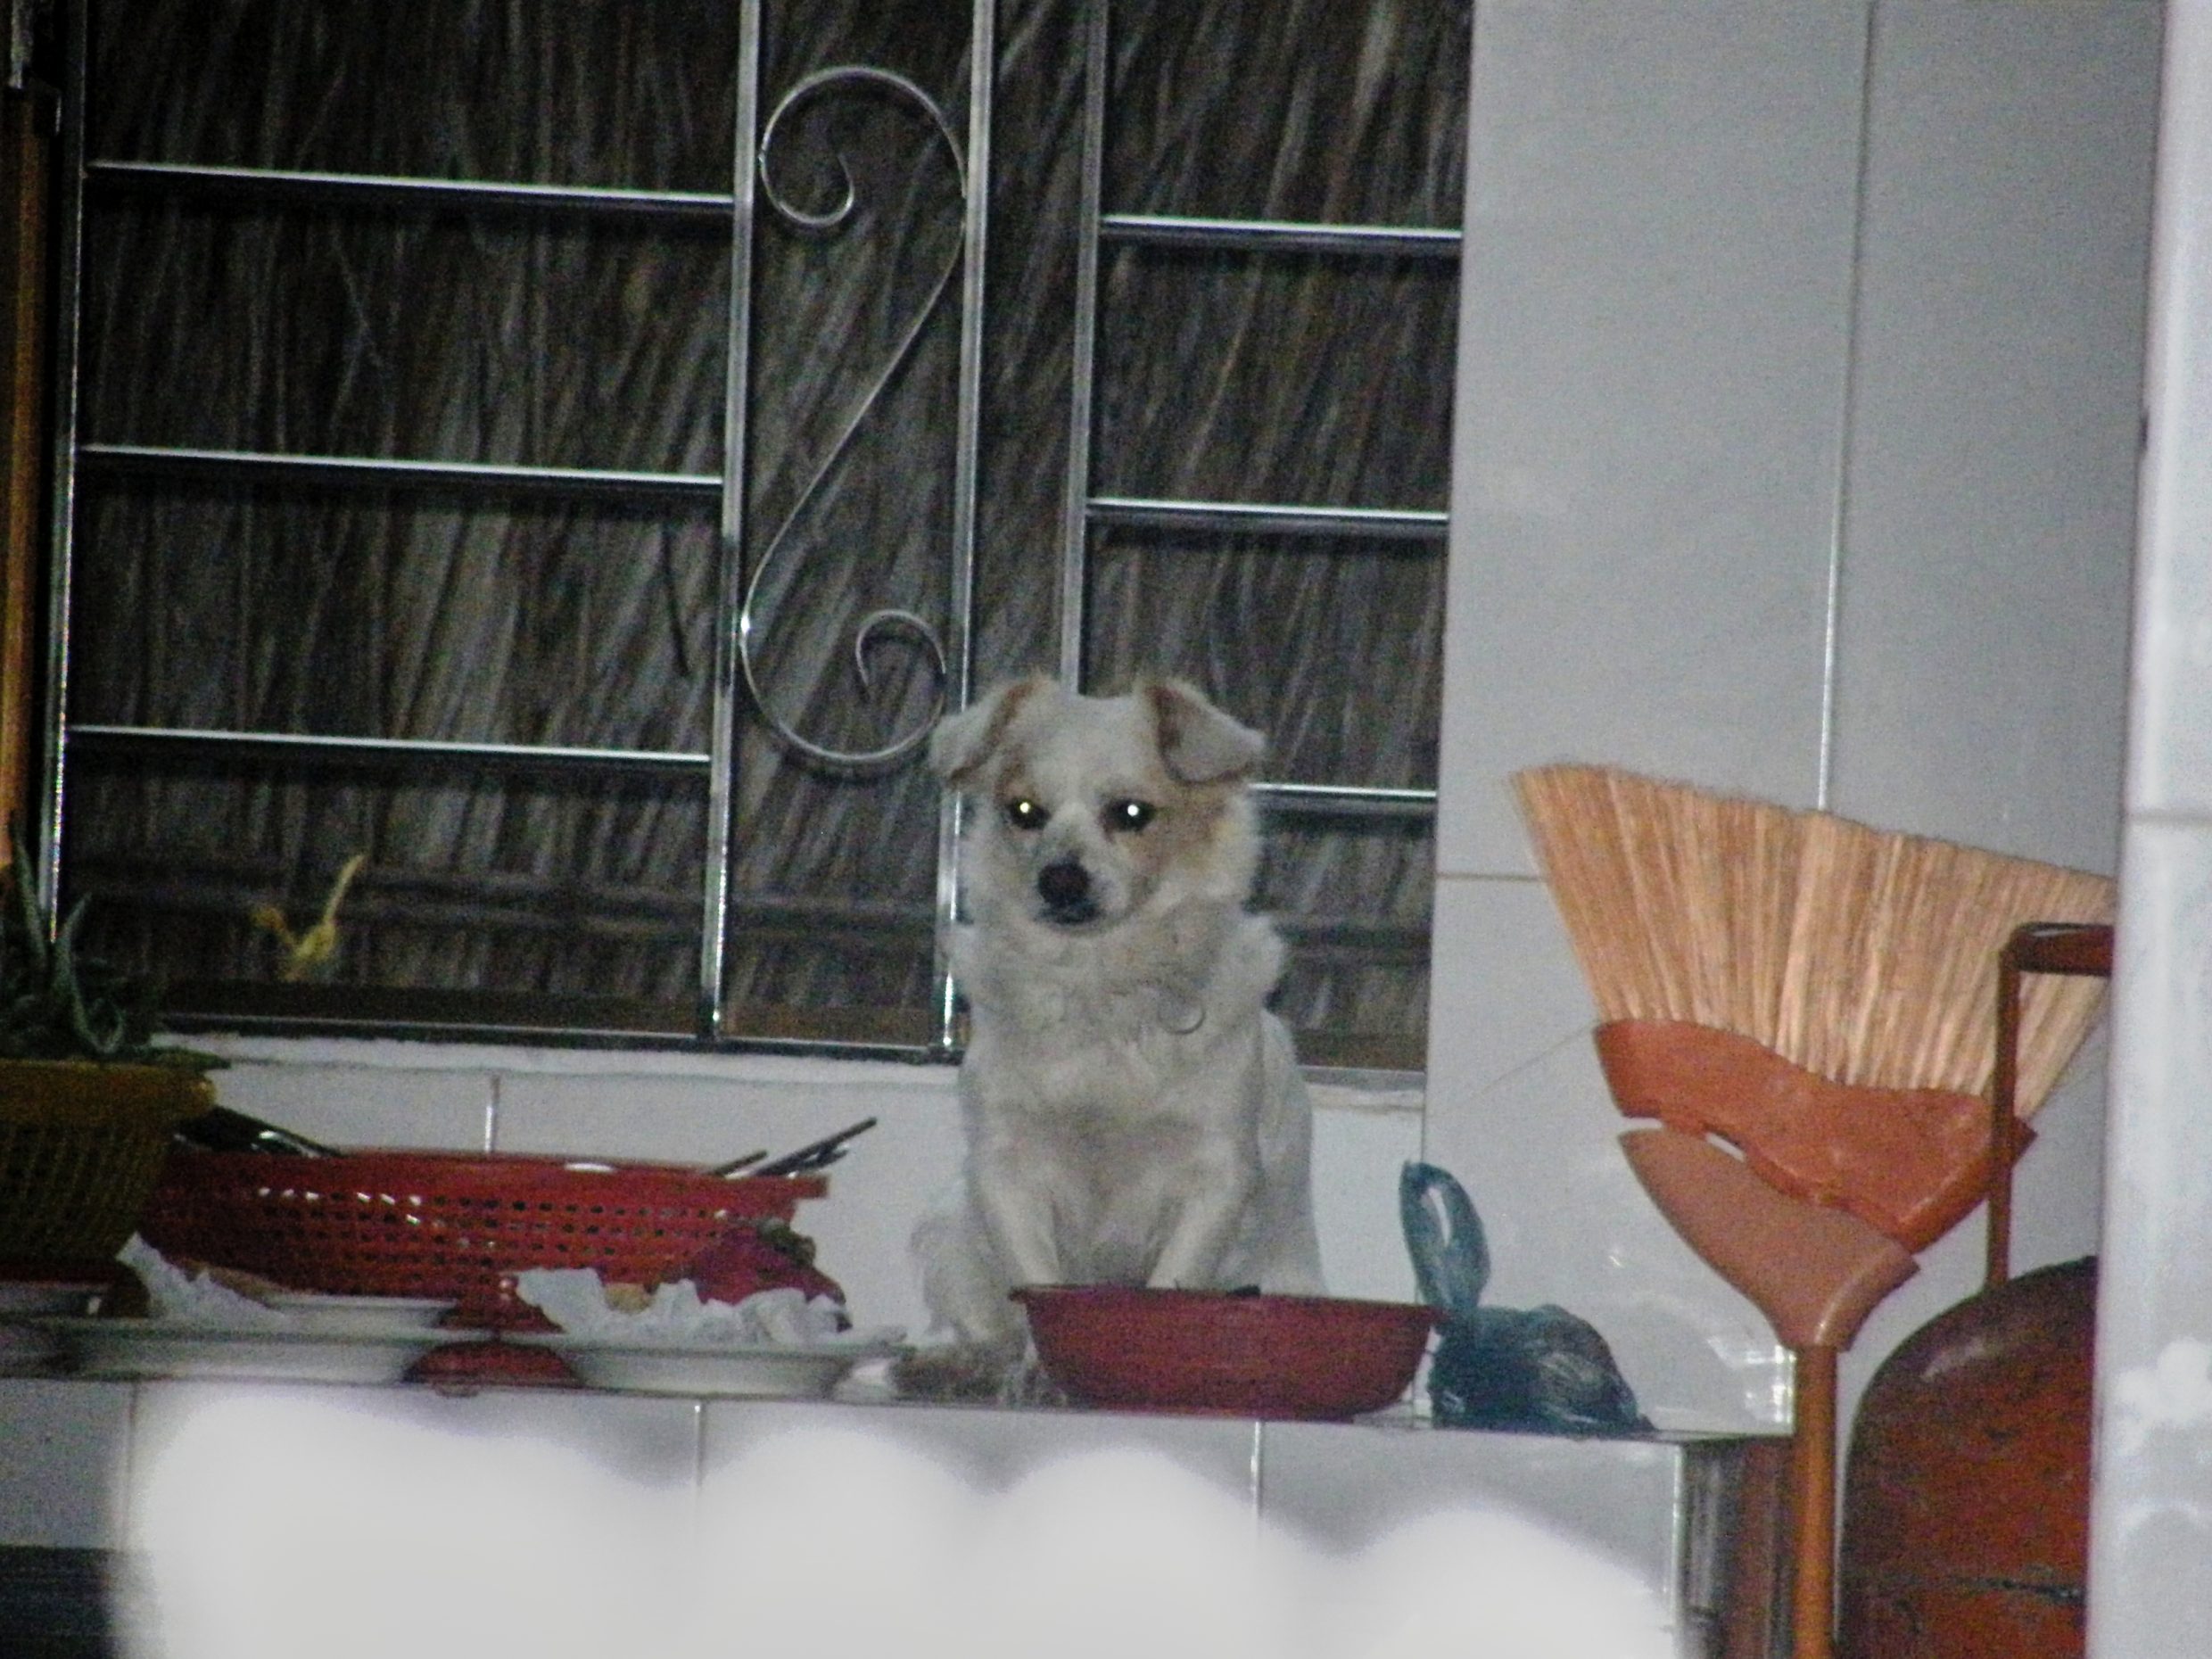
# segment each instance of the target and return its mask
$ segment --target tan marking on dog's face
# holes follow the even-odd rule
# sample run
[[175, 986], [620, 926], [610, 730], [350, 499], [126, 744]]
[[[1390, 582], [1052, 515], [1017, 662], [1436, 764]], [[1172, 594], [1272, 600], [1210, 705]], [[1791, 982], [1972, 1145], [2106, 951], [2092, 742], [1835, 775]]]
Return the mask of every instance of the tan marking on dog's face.
[[1260, 738], [1207, 702], [1196, 689], [1179, 681], [1149, 681], [1138, 689], [1151, 711], [1159, 751], [1168, 771], [1179, 779], [1196, 783], [1231, 783], [1247, 779], [1260, 753]]
[[[966, 789], [999, 753], [1028, 700], [1052, 685], [1041, 676], [1034, 676], [1008, 685], [980, 706], [973, 707], [945, 723], [947, 728], [960, 729], [965, 741], [956, 756], [944, 756], [933, 744], [932, 759], [939, 762], [942, 774], [953, 788]], [[961, 723], [974, 720], [979, 714], [985, 724], [978, 733]]]
[[1115, 836], [1109, 827], [1110, 838], [1118, 842], [1140, 874], [1140, 886], [1156, 891], [1170, 871], [1206, 862], [1215, 856], [1228, 821], [1226, 811], [1233, 789], [1223, 786], [1191, 786], [1172, 780], [1163, 770], [1158, 773], [1147, 798], [1154, 809], [1152, 819], [1142, 831]]

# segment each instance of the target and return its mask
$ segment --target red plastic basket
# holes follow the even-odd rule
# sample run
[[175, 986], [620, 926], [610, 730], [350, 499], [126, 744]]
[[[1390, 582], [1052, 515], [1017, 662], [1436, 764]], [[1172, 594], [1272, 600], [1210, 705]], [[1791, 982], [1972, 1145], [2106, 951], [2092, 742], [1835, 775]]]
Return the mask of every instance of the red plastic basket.
[[337, 1293], [455, 1298], [450, 1323], [482, 1329], [547, 1329], [547, 1322], [515, 1293], [514, 1275], [532, 1267], [597, 1267], [607, 1280], [651, 1284], [677, 1272], [737, 1220], [791, 1220], [800, 1202], [827, 1192], [821, 1176], [720, 1178], [675, 1166], [571, 1167], [557, 1158], [378, 1151], [326, 1157], [177, 1151], [140, 1218], [140, 1234], [164, 1255], [244, 1269], [297, 1289]]

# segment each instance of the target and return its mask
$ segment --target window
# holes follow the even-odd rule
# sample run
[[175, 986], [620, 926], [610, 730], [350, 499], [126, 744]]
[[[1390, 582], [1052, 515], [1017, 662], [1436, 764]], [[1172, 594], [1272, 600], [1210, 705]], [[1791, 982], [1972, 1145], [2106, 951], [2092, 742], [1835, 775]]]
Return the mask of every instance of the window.
[[947, 901], [949, 816], [915, 747], [945, 698], [1041, 667], [1108, 690], [1147, 669], [1187, 675], [1271, 738], [1261, 893], [1293, 944], [1282, 1004], [1311, 1061], [1418, 1065], [1424, 1011], [1468, 19], [1448, 0], [1294, 1], [1269, 8], [1044, 0], [709, 7], [497, 0], [408, 11], [235, 0], [65, 7], [64, 224], [79, 227], [62, 299], [49, 822], [66, 893], [93, 895], [94, 945], [166, 977], [181, 1024], [950, 1052], [957, 1035], [936, 945]]

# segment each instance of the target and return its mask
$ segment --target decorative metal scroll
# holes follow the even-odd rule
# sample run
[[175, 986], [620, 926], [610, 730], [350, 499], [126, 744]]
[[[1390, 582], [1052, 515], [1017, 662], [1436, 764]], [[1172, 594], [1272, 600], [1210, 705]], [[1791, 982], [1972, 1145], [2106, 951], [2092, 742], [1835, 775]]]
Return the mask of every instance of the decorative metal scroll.
[[855, 184], [843, 155], [833, 150], [841, 185], [841, 197], [828, 210], [811, 212], [778, 192], [771, 169], [774, 144], [784, 120], [805, 101], [834, 92], [875, 87], [912, 103], [933, 125], [952, 164], [963, 213], [962, 235], [875, 379], [853, 406], [822, 458], [763, 549], [747, 581], [737, 621], [739, 661], [753, 706], [780, 743], [821, 763], [856, 771], [894, 763], [924, 741], [944, 706], [949, 674], [946, 648], [937, 630], [913, 609], [882, 607], [862, 618], [852, 640], [854, 664], [863, 697], [874, 689], [869, 654], [894, 633], [908, 639], [926, 655], [934, 669], [937, 690], [929, 718], [914, 730], [874, 750], [849, 751], [831, 748], [805, 737], [773, 710], [762, 686], [755, 656], [759, 596], [765, 578], [785, 549], [792, 532], [827, 479], [844, 458], [855, 435], [906, 361], [946, 293], [965, 253], [964, 209], [970, 183], [958, 141], [945, 111], [912, 80], [892, 71], [861, 64], [826, 68], [803, 78], [778, 102], [763, 123], [756, 168], [763, 197], [773, 210], [799, 230], [832, 235], [846, 221], [856, 203]]

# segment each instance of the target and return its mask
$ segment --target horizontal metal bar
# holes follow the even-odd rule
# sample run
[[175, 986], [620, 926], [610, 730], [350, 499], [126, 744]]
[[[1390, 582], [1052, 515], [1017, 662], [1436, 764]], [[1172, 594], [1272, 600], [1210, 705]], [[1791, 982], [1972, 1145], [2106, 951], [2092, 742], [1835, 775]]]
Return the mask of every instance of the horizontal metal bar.
[[400, 764], [496, 771], [562, 771], [705, 777], [710, 762], [706, 753], [603, 749], [575, 747], [516, 745], [73, 722], [66, 729], [69, 747], [95, 754], [166, 752], [189, 755], [249, 757], [258, 763], [283, 761], [380, 766]]
[[325, 1012], [257, 1012], [227, 997], [219, 1008], [194, 1005], [190, 986], [176, 994], [183, 1003], [164, 1012], [164, 1027], [180, 1035], [210, 1034], [295, 1037], [330, 1036], [450, 1043], [517, 1044], [572, 1050], [715, 1053], [766, 1053], [864, 1061], [921, 1061], [943, 1058], [919, 1033], [911, 1044], [865, 1038], [755, 1036], [709, 1039], [674, 1026], [640, 1023], [637, 1028], [592, 1023], [590, 1013], [579, 1014], [562, 999], [548, 999], [543, 1023], [495, 1015], [471, 1017], [465, 1009], [467, 993], [451, 994], [455, 1011], [449, 1016], [394, 1017], [379, 1002], [364, 1013], [347, 1014], [335, 1005]]
[[1449, 531], [1449, 515], [1445, 510], [1395, 509], [1170, 499], [1096, 495], [1087, 504], [1091, 522], [1110, 525], [1213, 529], [1226, 532], [1302, 535], [1343, 535], [1398, 540], [1441, 540]]
[[[396, 924], [517, 937], [563, 934], [601, 940], [681, 945], [695, 938], [699, 915], [690, 895], [511, 871], [382, 869], [371, 864], [348, 888], [343, 912], [348, 926], [361, 929]], [[99, 893], [103, 907], [177, 918], [234, 918], [285, 890], [292, 872], [268, 869], [248, 871], [203, 859], [166, 866], [157, 876], [120, 860], [90, 860], [77, 877], [85, 890]], [[926, 953], [933, 933], [934, 911], [927, 904], [773, 894], [746, 894], [732, 910], [734, 924], [748, 938], [771, 938], [830, 947], [895, 944]]]
[[1464, 239], [1458, 229], [1392, 226], [1349, 225], [1135, 214], [1104, 214], [1100, 220], [1101, 236], [1114, 241], [1155, 246], [1191, 246], [1251, 252], [1314, 252], [1377, 257], [1406, 257], [1457, 260]]
[[[522, 745], [75, 722], [67, 729], [70, 747], [99, 755], [157, 752], [251, 757], [260, 763], [284, 760], [378, 765], [403, 763], [494, 770], [574, 770], [602, 772], [704, 776], [711, 765], [706, 752], [602, 749], [564, 746]], [[1255, 799], [1264, 809], [1306, 815], [1422, 817], [1434, 813], [1435, 790], [1263, 782], [1254, 786]]]
[[95, 473], [277, 480], [376, 488], [430, 488], [570, 499], [611, 497], [635, 499], [680, 499], [714, 508], [719, 505], [722, 480], [716, 475], [359, 457], [326, 456], [86, 442], [77, 451], [80, 466]]
[[1254, 802], [1262, 811], [1288, 815], [1341, 817], [1432, 818], [1436, 811], [1437, 793], [1433, 788], [1390, 788], [1269, 782], [1253, 785]]
[[[681, 945], [695, 937], [697, 906], [684, 895], [508, 871], [385, 871], [371, 866], [349, 887], [344, 920], [356, 929], [398, 924], [475, 932], [495, 938], [565, 933], [602, 940]], [[78, 873], [78, 881], [107, 908], [170, 918], [234, 918], [285, 890], [291, 873], [274, 860], [200, 860], [165, 867], [158, 876], [120, 860], [92, 859]], [[737, 937], [846, 949], [892, 947], [927, 951], [936, 914], [929, 904], [740, 890], [731, 901], [730, 921]], [[1426, 956], [1427, 926], [1359, 916], [1277, 917], [1275, 926], [1318, 960], [1385, 962]]]
[[344, 207], [383, 206], [444, 213], [529, 212], [634, 219], [682, 219], [727, 227], [734, 208], [729, 194], [644, 190], [175, 163], [99, 160], [87, 162], [85, 177], [88, 187], [132, 192], [218, 196]]

